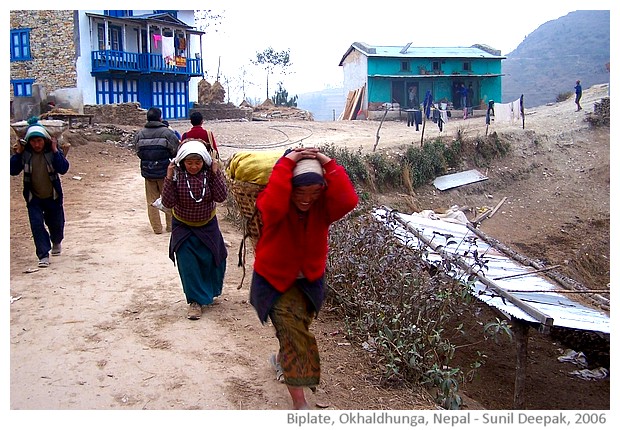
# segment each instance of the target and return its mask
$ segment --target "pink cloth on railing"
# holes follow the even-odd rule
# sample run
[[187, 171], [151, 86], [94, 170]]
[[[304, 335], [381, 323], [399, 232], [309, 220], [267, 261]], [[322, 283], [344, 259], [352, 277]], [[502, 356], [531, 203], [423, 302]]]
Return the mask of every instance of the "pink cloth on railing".
[[162, 36], [159, 34], [153, 34], [153, 40], [154, 48], [157, 49], [158, 47], [158, 42], [162, 40]]

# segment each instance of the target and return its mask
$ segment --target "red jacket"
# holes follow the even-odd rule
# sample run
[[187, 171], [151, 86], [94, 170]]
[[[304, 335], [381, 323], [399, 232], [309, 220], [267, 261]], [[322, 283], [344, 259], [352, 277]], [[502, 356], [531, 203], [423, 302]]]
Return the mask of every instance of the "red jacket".
[[322, 277], [325, 271], [328, 249], [328, 231], [330, 224], [340, 219], [356, 207], [358, 200], [358, 196], [344, 168], [336, 163], [333, 159], [323, 166], [325, 172], [324, 176], [327, 186], [322, 196], [314, 203], [306, 214], [306, 223], [300, 219], [299, 213], [291, 201], [293, 169], [297, 163], [283, 156], [274, 167], [267, 185], [263, 191], [258, 195], [256, 203], [262, 217], [263, 225], [260, 238], [256, 246], [255, 255], [254, 270], [266, 279], [276, 290], [283, 292], [291, 287], [301, 271], [308, 280], [312, 282]]
[[210, 131], [205, 130], [202, 126], [198, 125], [193, 127], [182, 135], [182, 140], [189, 138], [197, 139], [201, 139], [207, 143], [211, 143], [214, 151], [218, 151], [215, 139], [214, 134]]

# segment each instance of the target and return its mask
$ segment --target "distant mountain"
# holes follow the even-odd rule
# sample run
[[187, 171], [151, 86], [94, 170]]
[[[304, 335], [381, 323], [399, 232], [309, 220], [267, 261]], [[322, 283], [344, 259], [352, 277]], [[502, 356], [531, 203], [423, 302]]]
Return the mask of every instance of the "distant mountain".
[[300, 94], [297, 101], [297, 107], [311, 112], [315, 121], [332, 121], [337, 120], [344, 109], [346, 101], [346, 95], [343, 87], [330, 89], [308, 93]]
[[525, 107], [533, 107], [556, 101], [557, 95], [567, 92], [574, 93], [575, 80], [580, 80], [584, 89], [596, 84], [606, 83], [610, 81], [610, 74], [606, 66], [610, 61], [610, 10], [575, 11], [557, 19], [544, 23], [525, 38], [523, 42], [502, 61], [502, 101], [506, 103], [517, 99], [523, 94]]

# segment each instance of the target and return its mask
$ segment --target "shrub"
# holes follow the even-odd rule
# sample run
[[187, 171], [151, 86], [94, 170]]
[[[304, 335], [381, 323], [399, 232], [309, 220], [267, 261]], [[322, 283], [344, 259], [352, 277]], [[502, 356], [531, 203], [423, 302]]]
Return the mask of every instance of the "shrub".
[[[343, 317], [352, 340], [364, 345], [374, 354], [384, 382], [393, 384], [407, 382], [424, 384], [434, 388], [437, 394], [437, 401], [446, 407], [459, 408], [460, 398], [457, 393], [459, 381], [464, 380], [463, 372], [458, 368], [449, 368], [456, 348], [449, 339], [452, 334], [448, 328], [450, 320], [466, 311], [467, 305], [471, 300], [466, 286], [450, 278], [441, 271], [431, 271], [422, 258], [422, 251], [406, 246], [382, 223], [374, 219], [368, 209], [365, 215], [351, 215], [333, 225], [330, 231], [330, 250], [325, 283], [328, 287], [327, 302]], [[451, 369], [442, 373], [436, 369]]]

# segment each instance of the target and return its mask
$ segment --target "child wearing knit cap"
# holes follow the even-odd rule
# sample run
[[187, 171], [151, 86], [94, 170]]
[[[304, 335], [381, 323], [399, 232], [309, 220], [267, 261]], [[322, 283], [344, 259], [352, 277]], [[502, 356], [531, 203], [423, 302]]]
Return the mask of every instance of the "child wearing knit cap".
[[38, 266], [43, 268], [49, 266], [50, 251], [52, 256], [61, 255], [61, 243], [64, 238], [65, 217], [63, 202], [63, 194], [60, 177], [68, 171], [69, 164], [58, 142], [36, 118], [32, 118], [28, 121], [30, 125], [26, 133], [24, 143], [16, 146], [15, 151], [10, 160], [10, 174], [14, 176], [19, 175], [23, 170], [23, 195], [25, 199], [36, 254], [39, 260]]
[[315, 337], [309, 328], [321, 308], [325, 295], [323, 282], [327, 259], [329, 226], [354, 209], [358, 202], [358, 196], [344, 168], [316, 148], [298, 148], [286, 152], [276, 163], [266, 186], [257, 197], [256, 205], [261, 215], [263, 224], [255, 252], [254, 268], [250, 290], [250, 302], [256, 310], [261, 323], [266, 323], [269, 318], [273, 324], [279, 343], [279, 351], [268, 359], [275, 370], [277, 378], [286, 384], [294, 409], [310, 409], [304, 394], [304, 388], [316, 389], [320, 380], [320, 363], [318, 346]]

